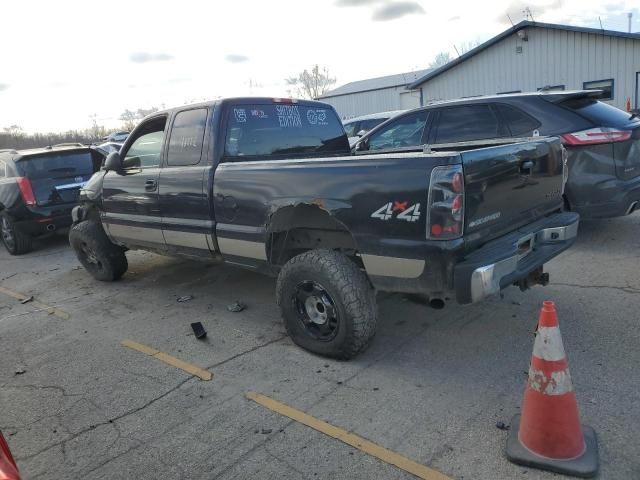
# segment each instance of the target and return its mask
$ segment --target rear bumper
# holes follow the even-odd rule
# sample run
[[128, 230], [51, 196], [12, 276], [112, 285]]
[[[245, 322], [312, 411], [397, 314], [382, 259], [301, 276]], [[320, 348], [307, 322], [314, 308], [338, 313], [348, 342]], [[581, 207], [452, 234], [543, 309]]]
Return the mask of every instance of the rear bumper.
[[571, 246], [575, 241], [578, 231], [579, 215], [573, 212], [566, 212], [553, 215], [535, 223], [524, 227], [510, 234], [488, 243], [465, 258], [454, 267], [454, 286], [457, 302], [463, 304], [474, 303], [496, 293], [510, 285], [526, 279], [533, 272], [540, 269], [544, 264]]
[[71, 211], [75, 204], [63, 204], [49, 207], [22, 207], [19, 211], [12, 215], [16, 222], [17, 227], [22, 231], [30, 235], [38, 235], [70, 226], [72, 222]]

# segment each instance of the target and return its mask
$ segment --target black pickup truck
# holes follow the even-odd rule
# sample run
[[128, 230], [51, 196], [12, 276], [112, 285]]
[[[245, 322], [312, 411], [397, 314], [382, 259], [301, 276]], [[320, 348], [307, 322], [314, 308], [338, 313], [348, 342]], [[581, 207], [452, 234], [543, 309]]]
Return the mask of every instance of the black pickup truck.
[[562, 211], [567, 162], [559, 139], [539, 138], [484, 148], [435, 153], [419, 152], [352, 157], [343, 127], [333, 108], [320, 102], [264, 98], [236, 98], [177, 108], [150, 115], [133, 131], [119, 153], [109, 154], [103, 171], [96, 173], [80, 193], [80, 205], [74, 209], [70, 241], [81, 263], [97, 280], [114, 281], [127, 271], [126, 249], [138, 249], [225, 262], [277, 276], [276, 295], [287, 331], [298, 345], [317, 353], [343, 359], [352, 357], [368, 346], [376, 327], [375, 290], [423, 294], [436, 307], [451, 298], [462, 304], [476, 302], [514, 283], [524, 288], [549, 281], [541, 266], [573, 244], [578, 230], [578, 214]]

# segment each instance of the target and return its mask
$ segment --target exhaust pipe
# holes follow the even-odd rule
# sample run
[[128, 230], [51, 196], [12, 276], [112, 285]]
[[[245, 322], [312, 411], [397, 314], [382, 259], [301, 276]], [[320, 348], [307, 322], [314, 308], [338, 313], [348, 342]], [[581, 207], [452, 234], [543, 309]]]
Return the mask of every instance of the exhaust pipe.
[[53, 224], [49, 224], [46, 226], [46, 230], [50, 232], [52, 232], [56, 230], [56, 226]]

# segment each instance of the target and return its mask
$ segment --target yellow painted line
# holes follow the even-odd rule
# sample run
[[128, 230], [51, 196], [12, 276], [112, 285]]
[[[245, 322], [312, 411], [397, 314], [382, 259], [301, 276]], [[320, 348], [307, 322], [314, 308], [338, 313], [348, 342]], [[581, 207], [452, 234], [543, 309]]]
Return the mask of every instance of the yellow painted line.
[[[70, 314], [53, 306], [49, 306], [34, 299], [27, 303], [40, 308], [36, 311], [45, 311], [58, 317], [62, 319], [70, 319]], [[30, 297], [28, 296], [11, 290], [4, 287], [0, 287], [0, 293], [2, 293], [17, 300], [22, 301]]]
[[448, 476], [397, 453], [375, 444], [352, 433], [311, 416], [303, 412], [261, 394], [250, 392], [245, 397], [273, 411], [343, 442], [385, 462], [395, 466], [424, 480], [452, 480]]
[[209, 381], [213, 377], [212, 373], [208, 371], [183, 361], [177, 358], [155, 349], [131, 340], [123, 340], [121, 345], [135, 350], [157, 359], [167, 364], [182, 370], [203, 380]]

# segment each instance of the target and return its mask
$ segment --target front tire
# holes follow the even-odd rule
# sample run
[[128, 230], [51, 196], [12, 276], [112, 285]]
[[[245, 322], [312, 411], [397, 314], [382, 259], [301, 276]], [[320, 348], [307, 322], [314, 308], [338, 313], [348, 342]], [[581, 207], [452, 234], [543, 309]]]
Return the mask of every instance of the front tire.
[[128, 270], [128, 262], [123, 248], [112, 243], [106, 235], [101, 224], [91, 220], [87, 220], [72, 226], [69, 235], [69, 241], [79, 261], [94, 278], [100, 281], [111, 282], [119, 279]]
[[21, 231], [15, 224], [12, 218], [6, 212], [1, 214], [0, 215], [0, 236], [5, 247], [10, 255], [20, 255], [28, 252], [32, 250], [33, 242], [33, 238], [29, 235]]
[[343, 254], [330, 250], [313, 250], [298, 255], [285, 264], [279, 274], [276, 287], [276, 295], [287, 332], [295, 343], [305, 349], [324, 356], [345, 360], [352, 358], [367, 348], [375, 334], [377, 318], [375, 294], [364, 272], [360, 270], [356, 264]]

